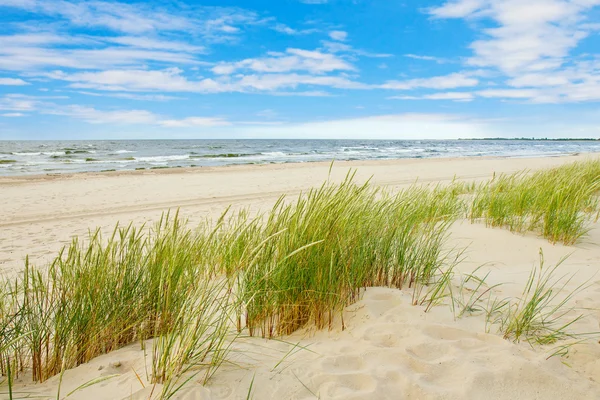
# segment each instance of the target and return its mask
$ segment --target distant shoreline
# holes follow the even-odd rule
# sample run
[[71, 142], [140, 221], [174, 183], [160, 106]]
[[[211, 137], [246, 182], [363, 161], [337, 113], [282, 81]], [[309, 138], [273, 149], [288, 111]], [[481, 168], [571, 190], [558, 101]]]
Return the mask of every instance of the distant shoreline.
[[487, 141], [485, 140], [494, 141], [600, 141], [600, 138], [523, 138], [505, 138], [495, 137], [493, 138], [460, 138], [456, 140], [465, 141]]

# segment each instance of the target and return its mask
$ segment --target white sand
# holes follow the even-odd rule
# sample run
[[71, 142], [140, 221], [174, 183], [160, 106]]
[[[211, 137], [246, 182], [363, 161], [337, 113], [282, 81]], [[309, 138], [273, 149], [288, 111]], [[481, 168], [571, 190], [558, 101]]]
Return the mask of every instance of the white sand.
[[[238, 341], [233, 357], [238, 366], [227, 366], [218, 371], [208, 387], [203, 388], [194, 382], [177, 397], [183, 399], [245, 399], [254, 376], [252, 398], [258, 399], [402, 399], [600, 399], [600, 345], [595, 341], [574, 347], [567, 358], [556, 357], [546, 360], [553, 346], [533, 348], [526, 343], [515, 344], [501, 338], [494, 326], [487, 334], [483, 316], [466, 317], [455, 320], [448, 306], [437, 307], [425, 314], [423, 307], [410, 306], [410, 294], [393, 289], [373, 288], [367, 290], [361, 301], [347, 308], [345, 314], [346, 330], [316, 331], [309, 328], [277, 342], [253, 338]], [[112, 227], [118, 221], [139, 223], [156, 220], [167, 208], [181, 207], [183, 215], [194, 221], [219, 214], [227, 204], [265, 209], [282, 193], [294, 194], [320, 184], [327, 178], [329, 164], [300, 164], [239, 167], [134, 173], [85, 174], [55, 178], [0, 179], [0, 270], [10, 274], [22, 268], [22, 259], [28, 252], [36, 263], [43, 264], [74, 234], [84, 234], [90, 226]], [[578, 273], [567, 290], [591, 278], [589, 287], [575, 297], [575, 306], [586, 309], [587, 317], [573, 327], [578, 332], [600, 332], [600, 276], [596, 276], [600, 262], [600, 230], [594, 229], [578, 246], [553, 245], [534, 235], [516, 235], [504, 230], [458, 222], [452, 228], [452, 245], [468, 248], [465, 260], [457, 269], [467, 273], [486, 263], [478, 275], [490, 272], [488, 283], [505, 283], [496, 291], [499, 297], [518, 297], [531, 269], [539, 260], [538, 252], [542, 247], [547, 264], [553, 265], [565, 255], [572, 254], [559, 270], [564, 273]], [[491, 177], [493, 172], [511, 172], [525, 168], [538, 169], [586, 158], [580, 156], [530, 159], [447, 159], [336, 163], [331, 179], [341, 180], [350, 166], [358, 168], [357, 180], [362, 181], [372, 176], [375, 183], [397, 188], [410, 184], [418, 177], [420, 181], [448, 181], [456, 175], [459, 179], [478, 180]], [[146, 376], [143, 353], [137, 344], [100, 357], [64, 374], [61, 392], [65, 395], [82, 384], [96, 378], [113, 374], [119, 375], [71, 395], [68, 399], [147, 399], [150, 393]], [[17, 390], [56, 398], [58, 376], [41, 385], [19, 382]]]

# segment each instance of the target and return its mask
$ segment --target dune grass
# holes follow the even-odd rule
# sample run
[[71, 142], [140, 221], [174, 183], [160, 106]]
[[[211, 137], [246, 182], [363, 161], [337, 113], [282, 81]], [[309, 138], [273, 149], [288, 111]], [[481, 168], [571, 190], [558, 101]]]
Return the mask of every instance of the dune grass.
[[435, 270], [446, 260], [441, 248], [445, 241], [449, 222], [459, 215], [460, 202], [445, 188], [412, 187], [392, 196], [367, 184], [360, 186], [354, 184], [350, 175], [341, 185], [324, 185], [289, 203], [280, 200], [270, 212], [260, 218], [250, 219], [243, 213], [237, 216], [234, 228], [226, 231], [220, 242], [226, 247], [217, 252], [220, 256], [216, 262], [232, 279], [239, 297], [238, 327], [247, 326], [251, 335], [259, 334], [266, 337], [288, 334], [310, 322], [318, 328], [331, 327], [337, 314], [341, 317], [343, 308], [358, 299], [361, 289], [369, 286], [412, 287], [418, 283], [427, 283]]
[[[203, 244], [201, 235], [197, 235], [177, 218], [167, 215], [149, 232], [131, 227], [117, 228], [109, 238], [103, 239], [98, 231], [91, 233], [88, 241], [84, 244], [75, 239], [44, 272], [26, 263], [23, 275], [4, 283], [0, 306], [0, 371], [5, 377], [10, 367], [14, 377], [30, 368], [33, 380], [42, 382], [66, 369], [72, 368], [100, 355], [138, 341], [154, 338], [160, 343], [163, 337], [168, 337], [171, 343], [157, 345], [153, 383], [168, 383], [174, 376], [169, 370], [178, 371], [196, 357], [195, 353], [173, 359], [169, 357], [173, 350], [183, 352], [186, 346], [173, 331], [186, 332], [185, 340], [202, 333], [204, 343], [194, 342], [194, 349], [202, 352], [203, 363], [221, 350], [223, 330], [213, 315], [216, 305], [227, 304], [214, 294], [222, 292], [202, 269]], [[225, 318], [226, 313], [218, 313], [219, 318]]]
[[[311, 323], [317, 328], [344, 326], [343, 308], [359, 299], [365, 287], [382, 286], [413, 290], [413, 302], [430, 308], [442, 302], [451, 286], [452, 266], [459, 261], [460, 255], [445, 248], [449, 225], [467, 212], [473, 221], [482, 218], [490, 225], [506, 226], [516, 231], [539, 230], [551, 240], [571, 243], [585, 233], [586, 223], [598, 211], [597, 193], [600, 161], [576, 164], [528, 175], [501, 176], [477, 187], [456, 182], [448, 186], [413, 186], [396, 193], [387, 192], [368, 183], [357, 185], [351, 172], [341, 184], [326, 183], [294, 199], [280, 198], [268, 212], [254, 216], [246, 209], [232, 214], [228, 208], [219, 219], [192, 229], [176, 215], [167, 214], [152, 228], [116, 227], [109, 237], [103, 237], [100, 231], [91, 232], [87, 241], [73, 240], [47, 268], [37, 268], [26, 262], [22, 275], [0, 282], [0, 374], [11, 379], [29, 370], [34, 381], [41, 381], [131, 343], [144, 343], [151, 338], [151, 383], [159, 388], [161, 398], [169, 398], [184, 384], [200, 374], [205, 382], [225, 360], [236, 331], [266, 337], [289, 334]], [[513, 305], [503, 323], [507, 339], [530, 335], [517, 326], [522, 307]], [[454, 302], [459, 315], [475, 311], [482, 296], [471, 296]], [[529, 285], [541, 305], [545, 305], [548, 282], [543, 279], [541, 287]], [[474, 282], [478, 291], [485, 286], [473, 276], [465, 283]]]
[[571, 291], [564, 290], [573, 277], [566, 278], [566, 276], [556, 277], [556, 271], [565, 259], [560, 261], [553, 267], [545, 268], [543, 255], [540, 250], [540, 262], [538, 267], [532, 269], [521, 296], [517, 301], [508, 301], [497, 319], [504, 338], [518, 342], [522, 340], [542, 345], [555, 343], [560, 340], [577, 337], [569, 332], [569, 328], [584, 316], [576, 313], [574, 308], [570, 305], [572, 298], [587, 286], [588, 282], [583, 283]]
[[418, 284], [427, 284], [434, 271], [444, 263], [446, 254], [442, 250], [450, 222], [460, 214], [460, 203], [448, 188], [415, 186], [393, 195], [382, 191], [369, 184], [357, 185], [350, 174], [342, 184], [326, 184], [293, 200], [280, 199], [270, 211], [255, 218], [243, 210], [230, 216], [227, 211], [217, 221], [192, 229], [176, 215], [166, 215], [153, 228], [116, 227], [109, 238], [94, 230], [85, 242], [74, 239], [45, 270], [26, 263], [23, 273], [14, 279], [4, 281], [0, 290], [0, 374], [18, 376], [27, 370], [35, 381], [41, 381], [123, 346], [153, 338], [151, 352], [152, 384], [162, 384], [162, 398], [168, 398], [183, 383], [200, 373], [208, 379], [225, 359], [235, 328], [268, 337], [288, 334], [311, 322], [319, 328], [331, 326], [344, 307], [358, 299], [362, 289], [369, 286], [414, 287]]
[[[501, 282], [490, 286], [487, 282], [490, 272], [478, 277], [478, 271], [485, 266], [478, 267], [472, 272], [461, 276], [457, 283], [453, 281], [454, 272], [452, 266], [444, 271], [432, 284], [430, 290], [437, 294], [426, 297], [428, 301], [438, 298], [450, 298], [449, 304], [456, 319], [474, 315], [485, 315], [487, 332], [495, 325], [503, 338], [517, 343], [525, 340], [532, 345], [546, 345], [569, 339], [577, 339], [582, 342], [591, 337], [597, 337], [599, 333], [575, 333], [571, 331], [572, 326], [584, 317], [572, 304], [573, 298], [590, 285], [588, 280], [571, 289], [566, 287], [572, 282], [574, 275], [557, 275], [557, 271], [566, 258], [560, 259], [552, 268], [545, 265], [543, 253], [540, 248], [540, 263], [532, 269], [523, 287], [521, 296], [517, 298], [498, 298], [496, 294], [498, 288], [506, 285]], [[563, 351], [568, 349], [570, 344], [559, 346]]]
[[587, 233], [589, 220], [598, 218], [599, 205], [597, 195], [600, 185], [600, 160], [571, 163], [560, 167], [529, 174], [525, 171], [509, 175], [500, 175], [476, 188], [469, 209], [468, 217], [474, 222], [481, 219], [489, 226], [506, 227], [515, 232], [538, 232], [553, 243], [560, 242], [569, 245], [574, 243], [581, 237]]

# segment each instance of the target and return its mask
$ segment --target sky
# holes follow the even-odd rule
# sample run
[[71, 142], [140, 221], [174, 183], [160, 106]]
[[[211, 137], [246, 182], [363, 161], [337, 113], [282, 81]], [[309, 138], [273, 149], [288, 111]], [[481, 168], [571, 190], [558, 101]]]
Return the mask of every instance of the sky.
[[0, 140], [39, 139], [300, 138], [346, 139], [441, 139], [491, 137], [600, 137], [600, 0], [290, 0], [150, 1], [0, 0]]

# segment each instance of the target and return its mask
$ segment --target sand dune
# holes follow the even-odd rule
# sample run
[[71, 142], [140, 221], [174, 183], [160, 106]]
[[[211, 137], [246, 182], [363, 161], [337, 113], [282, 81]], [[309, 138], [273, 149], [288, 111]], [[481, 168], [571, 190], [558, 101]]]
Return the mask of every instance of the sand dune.
[[[387, 288], [369, 288], [360, 301], [346, 308], [344, 315], [345, 331], [338, 322], [332, 330], [315, 331], [309, 327], [279, 341], [245, 337], [237, 341], [232, 353], [232, 363], [219, 370], [206, 388], [194, 381], [176, 396], [180, 399], [246, 399], [252, 382], [251, 398], [259, 399], [600, 399], [600, 345], [593, 341], [573, 347], [567, 357], [549, 357], [556, 345], [531, 347], [527, 342], [516, 344], [501, 337], [496, 326], [486, 326], [484, 316], [477, 313], [457, 320], [448, 305], [439, 306], [426, 313], [424, 307], [411, 305], [411, 293]], [[183, 215], [194, 221], [219, 214], [226, 205], [264, 209], [283, 193], [294, 195], [327, 180], [329, 164], [305, 164], [221, 168], [158, 173], [131, 173], [0, 180], [0, 269], [9, 274], [20, 269], [22, 257], [29, 252], [36, 263], [46, 262], [73, 234], [84, 234], [89, 227], [111, 227], [118, 221], [139, 224], [156, 220], [165, 209], [181, 207]], [[517, 235], [503, 229], [493, 229], [459, 220], [451, 229], [450, 247], [468, 248], [457, 270], [468, 274], [483, 265], [477, 273], [482, 276], [489, 272], [488, 284], [502, 283], [495, 292], [498, 297], [518, 297], [532, 268], [539, 262], [539, 249], [543, 250], [547, 265], [555, 265], [562, 257], [570, 256], [559, 268], [559, 274], [577, 274], [564, 290], [565, 294], [587, 281], [590, 285], [574, 298], [575, 305], [587, 315], [572, 328], [577, 332], [600, 332], [600, 231], [597, 223], [586, 238], [574, 246], [553, 245], [533, 234]], [[337, 163], [331, 179], [340, 180], [351, 166], [358, 168], [357, 180], [365, 180], [372, 176], [374, 183], [395, 188], [406, 186], [416, 180], [434, 182], [454, 179], [478, 180], [490, 177], [492, 173], [549, 167], [584, 158], [579, 156], [529, 159], [493, 159], [411, 160], [389, 162]], [[64, 396], [85, 383], [102, 376], [111, 378], [73, 393], [68, 399], [147, 399], [152, 391], [146, 372], [148, 359], [137, 343], [95, 359], [63, 374], [61, 392]], [[20, 392], [56, 399], [59, 376], [41, 384], [30, 384], [25, 378], [16, 384]]]

